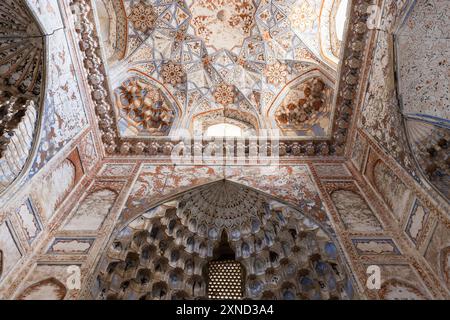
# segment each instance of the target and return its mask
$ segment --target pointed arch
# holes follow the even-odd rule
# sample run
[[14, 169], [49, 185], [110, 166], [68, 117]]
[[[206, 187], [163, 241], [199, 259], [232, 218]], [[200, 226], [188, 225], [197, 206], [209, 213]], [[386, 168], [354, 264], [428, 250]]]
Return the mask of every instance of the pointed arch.
[[[235, 260], [241, 262], [251, 288], [246, 286], [244, 297], [261, 298], [265, 287], [271, 283], [289, 293], [283, 294], [280, 290], [280, 297], [287, 299], [305, 297], [312, 299], [325, 299], [334, 298], [345, 299], [354, 297], [350, 291], [345, 290], [349, 284], [353, 291], [354, 286], [338, 240], [312, 218], [308, 217], [293, 207], [277, 201], [275, 197], [250, 187], [232, 181], [221, 180], [197, 186], [170, 196], [118, 226], [110, 239], [111, 253], [105, 252], [99, 264], [97, 270], [101, 280], [102, 296], [116, 295], [120, 298], [131, 299], [136, 296], [135, 291], [146, 298], [167, 299], [176, 293], [169, 293], [174, 287], [178, 291], [182, 290], [190, 296], [188, 292], [198, 292], [192, 289], [192, 272], [202, 279], [205, 275], [204, 266], [216, 256], [219, 238], [217, 234], [227, 234], [226, 241], [234, 253]], [[116, 262], [117, 276], [134, 273], [130, 271], [136, 265], [120, 258], [132, 254], [137, 262], [150, 245], [160, 248], [154, 254], [153, 261], [166, 261], [164, 268], [153, 266], [149, 274], [162, 274], [169, 273], [167, 277], [157, 276], [152, 283], [143, 287], [132, 286], [134, 291], [117, 292], [113, 284], [119, 280], [114, 280], [111, 271], [101, 268]], [[310, 286], [305, 287], [305, 292], [300, 284], [296, 285], [297, 267], [298, 261], [303, 261], [303, 276], [308, 276], [303, 282], [311, 282]], [[320, 292], [317, 277], [323, 277], [329, 282], [330, 293], [324, 296]], [[258, 251], [259, 261], [241, 251], [248, 246]], [[307, 241], [317, 241], [319, 251], [306, 246]], [[121, 282], [138, 283], [138, 280], [121, 278]], [[333, 274], [338, 268], [340, 274], [339, 278]], [[157, 279], [172, 279], [168, 283]], [[290, 282], [289, 290], [282, 286]], [[184, 235], [179, 237], [175, 236], [175, 231]], [[207, 293], [202, 290], [197, 293], [203, 295]], [[330, 242], [335, 250], [330, 251]], [[186, 275], [180, 275], [179, 271], [186, 272]], [[203, 259], [191, 259], [198, 256]], [[283, 239], [280, 243], [275, 239]], [[209, 283], [205, 279], [200, 282]], [[143, 231], [146, 235], [141, 237]]]
[[125, 81], [119, 87], [115, 89], [115, 103], [118, 109], [118, 124], [122, 135], [129, 136], [169, 136], [174, 129], [178, 127], [183, 115], [182, 108], [177, 100], [164, 84], [140, 71], [132, 69], [129, 70]]
[[310, 68], [288, 83], [284, 87], [274, 98], [269, 105], [266, 111], [267, 128], [278, 128], [284, 136], [299, 137], [325, 137], [331, 134], [333, 111], [332, 105], [334, 93], [333, 90], [335, 81], [333, 77], [321, 67], [317, 66], [318, 67]]
[[58, 280], [52, 277], [39, 281], [29, 286], [21, 292], [17, 298], [19, 300], [63, 300], [67, 294], [67, 290], [65, 286]]

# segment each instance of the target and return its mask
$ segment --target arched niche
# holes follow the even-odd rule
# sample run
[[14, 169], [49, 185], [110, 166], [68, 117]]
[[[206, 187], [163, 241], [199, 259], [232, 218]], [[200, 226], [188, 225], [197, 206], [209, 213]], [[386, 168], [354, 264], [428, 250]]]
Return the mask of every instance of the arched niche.
[[11, 0], [4, 0], [0, 5], [0, 41], [0, 57], [2, 64], [0, 67], [0, 88], [3, 90], [8, 89], [12, 91], [14, 95], [23, 94], [35, 98], [39, 97], [42, 87], [44, 64], [44, 48], [43, 33], [38, 22], [30, 11], [26, 2], [22, 0], [17, 1]]
[[19, 300], [63, 300], [66, 295], [67, 291], [66, 287], [58, 280], [54, 278], [48, 278], [37, 282], [31, 285], [21, 292], [17, 298]]
[[79, 205], [64, 227], [64, 230], [72, 230], [97, 231], [102, 225], [104, 220], [108, 215], [116, 200], [117, 196], [117, 192], [107, 188], [96, 190], [90, 193], [83, 199], [81, 201]]
[[280, 129], [280, 136], [299, 137], [325, 137], [331, 134], [332, 120], [332, 106], [334, 91], [334, 80], [328, 73], [321, 69], [316, 68], [309, 70], [287, 84], [278, 94], [270, 104], [267, 110], [266, 115], [269, 128], [276, 129]]
[[345, 37], [347, 15], [349, 10], [349, 0], [324, 0], [320, 17], [320, 29], [319, 33], [321, 53], [324, 59], [336, 67], [338, 65], [340, 56], [341, 44]]
[[152, 137], [169, 136], [172, 131], [176, 127], [182, 116], [182, 110], [176, 100], [163, 84], [156, 80], [141, 73], [131, 72], [128, 77], [119, 87], [114, 90], [115, 96], [115, 103], [119, 117], [118, 124], [121, 135], [130, 137], [141, 136]]
[[[292, 294], [279, 294], [282, 299], [351, 299], [357, 296], [338, 241], [317, 223], [299, 211], [252, 189], [229, 181], [219, 181], [192, 189], [137, 216], [116, 229], [110, 239], [108, 249], [101, 257], [95, 273], [99, 280], [99, 284], [89, 288], [95, 297], [101, 299], [113, 296], [119, 299], [133, 299], [138, 296], [147, 299], [168, 299], [179, 291], [185, 292], [189, 299], [205, 297], [208, 282], [204, 271], [209, 262], [220, 260], [217, 251], [224, 239], [229, 248], [227, 258], [240, 263], [245, 270], [245, 289], [243, 294], [245, 298], [261, 299], [266, 291], [274, 287], [281, 292], [286, 289], [286, 283], [290, 283], [289, 289]], [[148, 281], [143, 282], [135, 276], [142, 267], [149, 270]], [[127, 283], [126, 288], [121, 287], [119, 283]], [[159, 261], [166, 261], [163, 267]]]

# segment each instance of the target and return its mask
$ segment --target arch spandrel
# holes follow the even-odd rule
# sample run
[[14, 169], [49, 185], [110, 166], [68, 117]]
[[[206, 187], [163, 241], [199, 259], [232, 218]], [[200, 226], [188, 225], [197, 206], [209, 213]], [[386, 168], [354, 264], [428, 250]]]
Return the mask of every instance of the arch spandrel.
[[179, 166], [175, 167], [165, 166], [144, 166], [139, 175], [122, 212], [121, 221], [125, 222], [130, 220], [137, 215], [164, 201], [168, 201], [180, 193], [202, 185], [216, 182], [224, 179], [231, 182], [240, 184], [276, 198], [285, 203], [297, 207], [315, 219], [319, 223], [323, 223], [326, 228], [331, 230], [330, 222], [310, 173], [309, 168], [305, 165], [290, 166], [286, 165], [278, 166], [253, 166], [235, 167], [209, 166]]

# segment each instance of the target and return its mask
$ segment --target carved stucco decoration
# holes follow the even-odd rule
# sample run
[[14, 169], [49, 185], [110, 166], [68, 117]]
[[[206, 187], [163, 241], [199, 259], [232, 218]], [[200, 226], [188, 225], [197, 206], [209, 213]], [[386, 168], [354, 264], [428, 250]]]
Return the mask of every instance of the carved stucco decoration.
[[[24, 98], [8, 97], [6, 101], [2, 101], [4, 97], [0, 97], [0, 193], [8, 188], [8, 187], [21, 173], [29, 157], [33, 144], [38, 116], [38, 111], [33, 100], [27, 100]], [[4, 94], [0, 90], [0, 94]]]
[[165, 97], [161, 90], [141, 79], [133, 79], [125, 82], [116, 90], [117, 98], [117, 102], [120, 108], [126, 115], [126, 119], [134, 122], [139, 129], [144, 129], [152, 135], [163, 135], [168, 133], [175, 116], [173, 109], [170, 103]]
[[43, 83], [44, 73], [44, 38], [39, 26], [23, 0], [18, 1], [6, 0], [0, 3], [0, 194], [6, 191], [27, 169], [36, 140], [40, 110], [39, 106]]
[[[93, 297], [99, 299], [190, 299], [206, 297], [207, 282], [204, 270], [207, 263], [215, 258], [214, 254], [222, 239], [219, 230], [227, 233], [229, 246], [234, 251], [236, 259], [245, 268], [244, 297], [254, 299], [355, 299], [357, 295], [349, 278], [339, 249], [330, 236], [315, 223], [296, 210], [269, 199], [248, 188], [229, 182], [220, 181], [183, 194], [177, 199], [154, 208], [135, 218], [111, 238], [108, 250], [100, 260], [97, 270], [97, 280], [90, 289]], [[224, 216], [229, 219], [213, 220], [216, 211], [229, 210]], [[196, 201], [190, 201], [192, 194]], [[257, 209], [253, 207], [255, 200]]]
[[226, 106], [230, 105], [230, 104], [234, 103], [235, 99], [235, 89], [233, 85], [222, 83], [216, 89], [214, 93], [214, 97], [216, 102], [221, 105]]
[[20, 93], [36, 97], [40, 95], [44, 60], [44, 45], [41, 31], [34, 18], [28, 10], [26, 3], [22, 1], [16, 1], [6, 0], [1, 2], [0, 19], [0, 89], [7, 89], [13, 91], [15, 94]]
[[131, 14], [127, 17], [135, 29], [145, 33], [153, 28], [157, 17], [154, 9], [152, 5], [144, 2], [145, 1], [140, 1], [131, 7]]
[[186, 75], [185, 71], [182, 65], [176, 63], [170, 62], [163, 65], [161, 73], [165, 83], [172, 84], [170, 85], [175, 86], [184, 83]]
[[430, 121], [435, 119], [424, 117], [409, 118], [405, 122], [406, 128], [408, 135], [408, 142], [411, 148], [415, 160], [425, 179], [439, 191], [445, 198], [450, 199], [450, 154], [449, 150], [450, 142], [450, 126], [445, 120], [439, 121]]
[[[178, 205], [179, 210], [179, 216], [183, 224], [187, 225], [189, 230], [203, 236], [207, 236], [213, 239], [218, 239], [223, 230], [232, 230], [228, 237], [234, 240], [241, 238], [242, 236], [260, 228], [262, 221], [265, 217], [267, 208], [264, 207], [264, 198], [257, 193], [235, 184], [224, 181], [215, 183], [214, 188], [208, 185], [197, 189], [182, 196]], [[248, 214], [241, 214], [245, 212]]]
[[[340, 78], [337, 88], [338, 95], [336, 104], [335, 117], [333, 121], [332, 139], [324, 141], [297, 141], [285, 140], [280, 143], [280, 156], [292, 155], [296, 156], [309, 155], [343, 155], [355, 102], [356, 91], [359, 81], [359, 71], [362, 65], [362, 60], [366, 50], [365, 45], [368, 35], [366, 23], [368, 0], [358, 0], [353, 3], [349, 18], [349, 28], [345, 43], [342, 47], [344, 51], [342, 66], [340, 70]], [[78, 16], [79, 24], [78, 30], [80, 34], [80, 48], [84, 53], [85, 65], [89, 74], [88, 80], [90, 85], [96, 112], [98, 117], [106, 152], [112, 154], [119, 152], [123, 154], [146, 154], [159, 155], [168, 154], [181, 142], [173, 141], [154, 141], [150, 142], [137, 139], [130, 140], [125, 138], [120, 138], [114, 118], [114, 111], [109, 107], [113, 104], [112, 98], [107, 89], [104, 67], [101, 62], [101, 56], [96, 31], [92, 22], [93, 16], [90, 7], [90, 0], [74, 0], [72, 4], [80, 7]], [[245, 145], [246, 153], [249, 145]]]
[[275, 113], [275, 119], [279, 128], [287, 135], [297, 136], [297, 132], [307, 132], [308, 136], [322, 135], [322, 132], [327, 132], [329, 125], [329, 117], [332, 92], [331, 88], [327, 87], [323, 81], [319, 78], [315, 78], [302, 83], [298, 86], [289, 87], [289, 92], [283, 100]]
[[[322, 5], [329, 7], [339, 3], [332, 0], [312, 0], [308, 2], [287, 0], [256, 3], [245, 0], [228, 1], [216, 0], [212, 1], [169, 1], [163, 6], [159, 3], [153, 3], [158, 16], [155, 28], [151, 33], [145, 35], [130, 31], [129, 42], [136, 46], [130, 53], [127, 60], [120, 66], [136, 69], [166, 84], [164, 68], [167, 60], [176, 62], [185, 68], [188, 74], [181, 85], [167, 88], [182, 107], [188, 118], [180, 125], [185, 129], [188, 122], [199, 113], [208, 112], [219, 107], [233, 107], [254, 114], [260, 122], [266, 124], [262, 128], [277, 128], [272, 118], [266, 119], [266, 111], [290, 82], [313, 66], [335, 73], [336, 63], [330, 63], [319, 48], [328, 29], [335, 30], [335, 25], [324, 21], [324, 17], [318, 15]], [[318, 137], [329, 136], [329, 131], [319, 130], [298, 130], [288, 136], [301, 137]], [[313, 117], [310, 122], [317, 121], [320, 128], [324, 122], [330, 123], [331, 112], [322, 113], [320, 121]], [[126, 0], [125, 4], [130, 12], [138, 2], [133, 0]], [[333, 16], [333, 11], [328, 9], [324, 16]], [[308, 27], [302, 26], [301, 22], [308, 20]], [[109, 72], [115, 73], [113, 65]], [[328, 109], [333, 109], [330, 103]]]
[[286, 78], [288, 74], [287, 67], [287, 65], [283, 63], [277, 62], [267, 65], [264, 71], [265, 76], [267, 77], [267, 81], [272, 84], [276, 86], [284, 84], [286, 82]]

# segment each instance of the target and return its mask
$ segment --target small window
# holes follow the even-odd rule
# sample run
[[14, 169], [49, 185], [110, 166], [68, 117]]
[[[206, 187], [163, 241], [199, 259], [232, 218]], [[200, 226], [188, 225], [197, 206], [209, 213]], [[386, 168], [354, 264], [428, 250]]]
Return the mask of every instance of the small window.
[[212, 137], [216, 136], [220, 137], [224, 136], [225, 137], [241, 137], [242, 135], [242, 129], [239, 127], [235, 125], [226, 123], [222, 123], [218, 124], [212, 125], [206, 129], [206, 136]]
[[342, 0], [340, 4], [339, 5], [336, 15], [335, 25], [336, 29], [336, 35], [339, 41], [342, 41], [343, 37], [345, 24], [347, 17], [347, 12], [348, 0]]
[[243, 271], [242, 266], [239, 262], [232, 260], [221, 260], [217, 261], [211, 261], [208, 265], [208, 299], [243, 299]]

